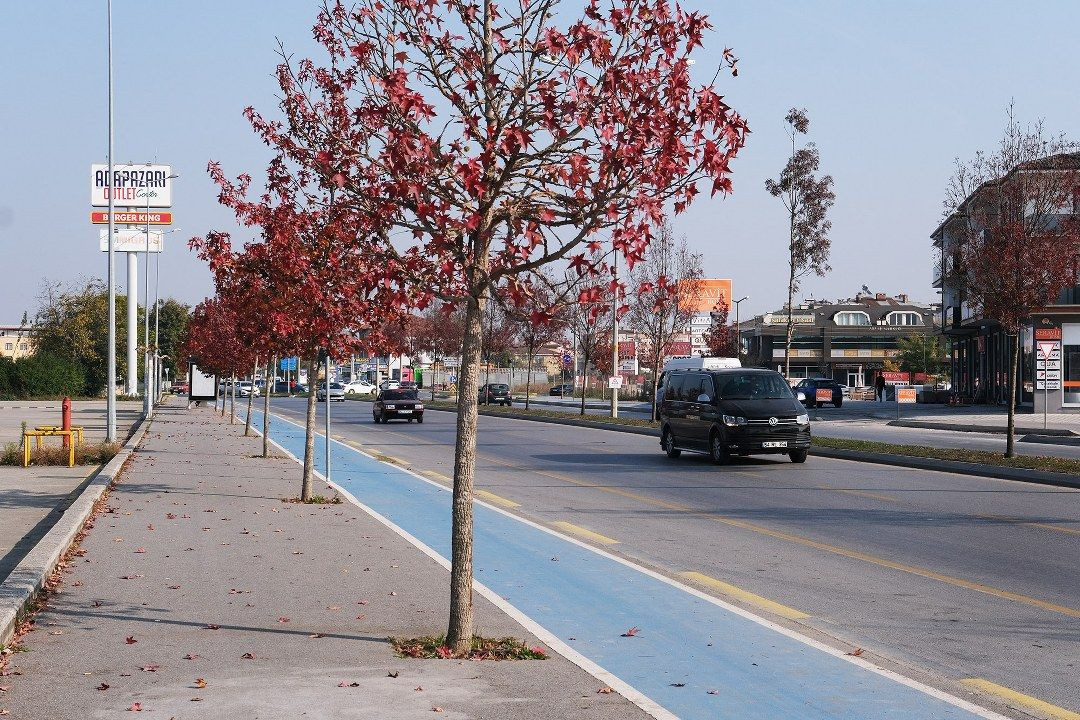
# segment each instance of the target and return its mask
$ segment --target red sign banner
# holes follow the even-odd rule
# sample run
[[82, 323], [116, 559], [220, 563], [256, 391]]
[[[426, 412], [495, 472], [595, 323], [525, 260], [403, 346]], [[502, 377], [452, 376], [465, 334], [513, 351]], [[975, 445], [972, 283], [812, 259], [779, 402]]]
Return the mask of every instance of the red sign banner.
[[885, 380], [887, 382], [909, 382], [909, 374], [906, 372], [882, 371], [881, 375]]
[[668, 344], [668, 353], [669, 355], [678, 357], [689, 356], [692, 350], [692, 344], [688, 341], [675, 341]]
[[[113, 212], [114, 224], [126, 224], [147, 225], [147, 212]], [[149, 216], [149, 225], [172, 225], [174, 215], [170, 212], [158, 212], [150, 211]], [[108, 211], [92, 211], [90, 215], [92, 224], [108, 224]]]
[[636, 357], [636, 349], [634, 341], [619, 341], [618, 346], [619, 356], [620, 360], [628, 360]]
[[1035, 340], [1062, 340], [1062, 330], [1059, 326], [1052, 328], [1035, 328]]
[[833, 402], [833, 390], [826, 388], [817, 388], [815, 395], [815, 402], [825, 402], [829, 403]]

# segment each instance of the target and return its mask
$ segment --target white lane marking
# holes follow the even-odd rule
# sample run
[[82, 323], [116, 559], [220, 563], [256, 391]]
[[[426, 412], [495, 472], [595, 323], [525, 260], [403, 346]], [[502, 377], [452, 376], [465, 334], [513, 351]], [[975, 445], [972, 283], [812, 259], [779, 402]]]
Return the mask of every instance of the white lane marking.
[[[804, 644], [916, 690], [988, 720], [1012, 720], [1005, 716], [944, 691], [877, 665], [864, 658], [848, 655], [843, 650], [835, 648], [809, 637], [668, 577], [565, 534], [541, 525], [483, 501], [474, 498], [474, 502], [517, 521], [637, 571]], [[572, 654], [568, 654], [548, 643], [552, 648], [599, 679], [605, 679], [572, 657], [577, 655], [586, 663], [615, 679], [619, 684], [657, 707], [663, 714], [657, 716], [612, 682], [608, 684], [643, 709], [658, 718], [677, 718], [643, 694], [581, 655], [501, 598], [479, 583], [474, 581], [475, 587], [496, 604], [521, 622], [547, 643], [547, 637]], [[355, 499], [346, 491], [340, 490], [361, 507], [407, 538], [413, 537]], [[449, 488], [405, 468], [391, 466], [445, 492], [451, 492]], [[429, 555], [435, 552], [415, 538], [410, 541]], [[449, 562], [436, 552], [432, 557], [449, 569]], [[363, 452], [339, 442], [342, 447], [372, 457]], [[298, 423], [282, 417], [285, 422], [301, 427]], [[299, 458], [280, 448], [299, 463]], [[533, 627], [543, 632], [543, 638]]]

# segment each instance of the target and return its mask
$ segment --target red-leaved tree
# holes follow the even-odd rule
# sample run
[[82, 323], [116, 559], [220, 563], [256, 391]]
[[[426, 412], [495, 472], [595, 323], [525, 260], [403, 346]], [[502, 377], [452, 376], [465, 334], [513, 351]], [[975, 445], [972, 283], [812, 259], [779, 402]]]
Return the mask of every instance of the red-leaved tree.
[[[381, 225], [373, 233], [350, 239], [379, 257], [383, 281], [403, 304], [422, 305], [434, 299], [465, 306], [454, 472], [450, 610], [447, 645], [464, 654], [472, 638], [472, 492], [475, 467], [478, 373], [481, 362], [481, 325], [495, 287], [510, 305], [525, 301], [524, 278], [549, 264], [566, 262], [579, 276], [602, 272], [601, 234], [631, 266], [642, 257], [667, 206], [680, 213], [698, 194], [700, 181], [713, 193], [731, 190], [730, 162], [744, 143], [746, 126], [709, 82], [693, 84], [690, 59], [711, 24], [703, 14], [683, 11], [670, 0], [589, 0], [579, 18], [557, 0], [405, 2], [359, 0], [353, 4], [327, 2], [313, 32], [328, 57], [325, 62], [283, 60], [278, 75], [285, 118], [283, 123], [252, 113], [253, 125], [262, 138], [294, 162], [332, 180], [345, 204]], [[735, 56], [725, 50], [723, 61], [734, 68]], [[580, 299], [588, 301], [601, 290], [595, 286]]]
[[738, 331], [729, 321], [729, 305], [722, 299], [717, 302], [712, 312], [710, 325], [703, 337], [710, 357], [739, 357], [738, 336]]

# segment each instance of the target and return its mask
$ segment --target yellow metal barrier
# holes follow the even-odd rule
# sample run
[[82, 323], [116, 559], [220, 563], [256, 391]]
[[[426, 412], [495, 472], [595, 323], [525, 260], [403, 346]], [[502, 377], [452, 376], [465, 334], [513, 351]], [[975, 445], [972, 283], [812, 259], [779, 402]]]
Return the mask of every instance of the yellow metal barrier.
[[23, 434], [23, 467], [28, 467], [30, 463], [31, 453], [29, 439], [31, 437], [35, 438], [35, 445], [40, 450], [42, 446], [42, 438], [54, 436], [66, 437], [68, 441], [68, 467], [73, 467], [75, 463], [75, 451], [76, 443], [83, 444], [83, 427], [73, 427], [67, 430], [57, 426], [37, 426], [34, 431], [26, 430]]

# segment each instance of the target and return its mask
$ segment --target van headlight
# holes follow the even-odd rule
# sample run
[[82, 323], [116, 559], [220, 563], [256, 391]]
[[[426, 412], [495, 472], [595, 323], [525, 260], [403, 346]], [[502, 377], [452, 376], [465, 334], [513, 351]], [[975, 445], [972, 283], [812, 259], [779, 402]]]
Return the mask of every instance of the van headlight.
[[737, 416], [723, 415], [723, 422], [725, 426], [732, 427], [743, 426], [747, 424], [747, 421], [745, 417]]
[[810, 421], [808, 414], [801, 414], [796, 417], [797, 424], [802, 425], [808, 425]]
[[392, 404], [387, 404], [383, 406], [386, 408], [384, 409], [392, 410], [396, 409], [396, 405]]

